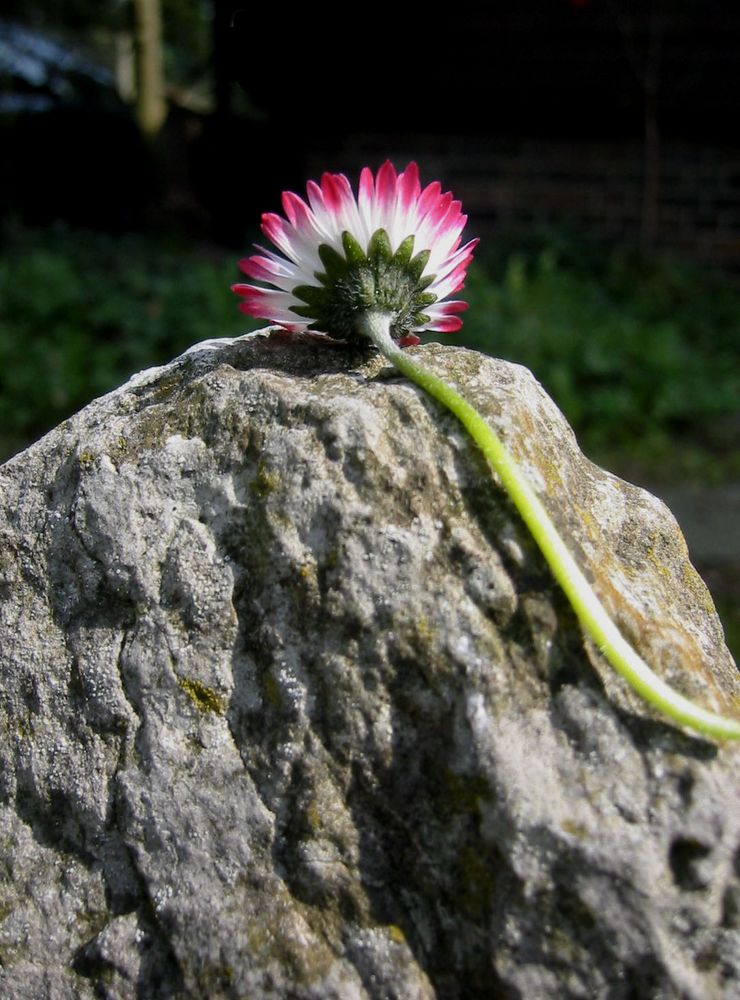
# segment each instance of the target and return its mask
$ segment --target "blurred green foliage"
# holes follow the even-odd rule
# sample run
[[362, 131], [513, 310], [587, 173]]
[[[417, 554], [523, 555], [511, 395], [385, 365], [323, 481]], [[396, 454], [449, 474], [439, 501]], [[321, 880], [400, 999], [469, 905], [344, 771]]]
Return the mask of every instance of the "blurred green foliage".
[[652, 478], [720, 481], [740, 475], [740, 286], [732, 278], [668, 256], [647, 256], [625, 248], [607, 248], [547, 232], [527, 247], [507, 250], [504, 243], [494, 257], [479, 259], [471, 269], [464, 294], [470, 303], [459, 343], [529, 366], [568, 417], [585, 451], [596, 461], [638, 474], [648, 471]]
[[[463, 331], [453, 338], [434, 337], [520, 362], [531, 368], [569, 418], [589, 456], [621, 471], [645, 469], [664, 478], [726, 479], [740, 474], [740, 288], [733, 279], [666, 257], [646, 257], [623, 248], [607, 249], [558, 233], [530, 236], [529, 242], [498, 240], [472, 267], [464, 295], [470, 303]], [[41, 231], [18, 230], [6, 237], [0, 257], [0, 458], [6, 457], [98, 395], [114, 387], [136, 370], [164, 362], [201, 339], [236, 335], [259, 326], [239, 313], [229, 287], [238, 274], [234, 255], [170, 238], [108, 235], [58, 228]]]
[[254, 326], [239, 312], [228, 286], [237, 278], [236, 262], [217, 252], [209, 254], [177, 241], [131, 236], [122, 237], [56, 228], [44, 231], [14, 233], [0, 254], [0, 461], [97, 396], [113, 388], [133, 372], [166, 361], [201, 339], [239, 335]]

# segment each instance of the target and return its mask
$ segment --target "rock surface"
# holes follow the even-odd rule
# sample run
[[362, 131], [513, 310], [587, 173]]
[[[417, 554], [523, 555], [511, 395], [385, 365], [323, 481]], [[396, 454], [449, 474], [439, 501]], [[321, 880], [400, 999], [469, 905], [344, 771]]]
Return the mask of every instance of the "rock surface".
[[[738, 750], [687, 736], [654, 716], [590, 650], [528, 535], [456, 422], [378, 359], [314, 338], [275, 333], [204, 345], [97, 401], [0, 469], [0, 995], [15, 998], [398, 998], [577, 998], [710, 1000], [740, 995], [740, 790]], [[457, 383], [501, 431], [628, 637], [671, 683], [715, 710], [738, 711], [740, 683], [707, 592], [689, 564], [679, 529], [664, 505], [584, 460], [562, 416], [527, 371], [458, 348], [419, 348], [428, 363]]]

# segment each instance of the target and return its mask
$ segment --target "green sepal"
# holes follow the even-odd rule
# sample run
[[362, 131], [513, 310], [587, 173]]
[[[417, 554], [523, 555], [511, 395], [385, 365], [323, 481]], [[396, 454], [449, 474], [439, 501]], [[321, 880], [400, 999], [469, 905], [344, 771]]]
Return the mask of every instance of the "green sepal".
[[364, 309], [370, 309], [375, 305], [377, 293], [377, 283], [372, 273], [369, 269], [363, 269], [358, 275], [357, 292]]
[[342, 243], [344, 248], [347, 264], [351, 266], [357, 266], [367, 262], [367, 258], [360, 245], [357, 241], [347, 230], [342, 233]]
[[430, 250], [423, 250], [410, 260], [406, 268], [407, 273], [418, 283], [422, 273], [428, 262], [430, 257]]
[[316, 305], [322, 302], [326, 294], [325, 290], [317, 286], [305, 285], [300, 285], [292, 288], [292, 294], [296, 297], [309, 304]]
[[358, 324], [362, 315], [377, 311], [390, 315], [393, 338], [400, 339], [414, 329], [428, 324], [431, 318], [422, 311], [437, 300], [437, 296], [425, 291], [434, 281], [434, 275], [421, 275], [430, 260], [430, 250], [424, 250], [414, 256], [415, 236], [409, 234], [393, 253], [387, 229], [380, 228], [373, 233], [365, 252], [356, 238], [348, 231], [341, 233], [342, 251], [328, 244], [319, 244], [318, 253], [324, 271], [316, 270], [313, 275], [317, 284], [302, 284], [291, 290], [298, 302], [292, 309], [294, 314], [308, 321], [309, 329], [317, 329], [341, 339], [357, 340], [364, 337]]
[[392, 250], [389, 238], [384, 229], [378, 229], [372, 236], [369, 242], [368, 249], [368, 259], [374, 262], [382, 261], [386, 264], [390, 262], [392, 255]]
[[392, 263], [405, 268], [412, 256], [415, 239], [414, 235], [409, 235], [400, 245], [393, 256]]
[[344, 275], [347, 270], [347, 260], [340, 255], [335, 249], [327, 244], [321, 244], [318, 249], [318, 253], [325, 270], [325, 276], [318, 273], [315, 276], [324, 284], [328, 284], [332, 281]]

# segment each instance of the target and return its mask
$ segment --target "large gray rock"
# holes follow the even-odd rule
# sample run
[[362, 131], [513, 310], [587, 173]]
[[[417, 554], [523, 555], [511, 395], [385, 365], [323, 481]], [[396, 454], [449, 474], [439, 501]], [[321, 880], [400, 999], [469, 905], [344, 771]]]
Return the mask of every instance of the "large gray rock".
[[[590, 649], [528, 534], [455, 421], [376, 357], [312, 338], [274, 333], [207, 345], [97, 401], [0, 469], [0, 742], [0, 995], [15, 998], [526, 998], [720, 998], [740, 995], [740, 825], [738, 752], [682, 733], [651, 713]], [[669, 681], [711, 708], [737, 712], [740, 684], [707, 592], [692, 569], [678, 528], [662, 503], [589, 464], [557, 409], [526, 370], [458, 349], [436, 346], [418, 349], [428, 363], [459, 385], [502, 431], [626, 634]]]

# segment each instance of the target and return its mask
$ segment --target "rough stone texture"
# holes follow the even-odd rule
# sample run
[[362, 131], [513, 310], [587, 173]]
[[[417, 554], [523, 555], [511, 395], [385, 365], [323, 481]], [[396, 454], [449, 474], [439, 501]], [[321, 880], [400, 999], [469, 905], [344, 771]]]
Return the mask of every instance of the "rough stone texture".
[[[206, 345], [100, 399], [0, 469], [0, 744], [0, 995], [15, 998], [479, 998], [714, 998], [740, 996], [740, 827], [738, 753], [683, 734], [651, 714], [591, 651], [526, 532], [455, 421], [378, 359], [322, 341], [275, 334]], [[461, 350], [435, 346], [418, 350], [487, 413], [517, 454], [625, 632], [673, 684], [715, 709], [738, 711], [740, 684], [705, 587], [691, 568], [678, 527], [663, 504], [585, 461], [561, 415], [526, 370]]]

